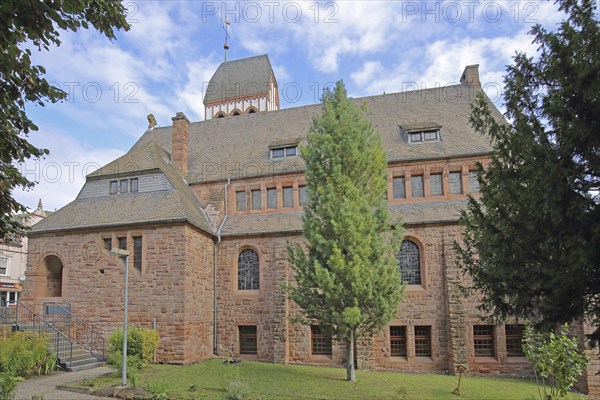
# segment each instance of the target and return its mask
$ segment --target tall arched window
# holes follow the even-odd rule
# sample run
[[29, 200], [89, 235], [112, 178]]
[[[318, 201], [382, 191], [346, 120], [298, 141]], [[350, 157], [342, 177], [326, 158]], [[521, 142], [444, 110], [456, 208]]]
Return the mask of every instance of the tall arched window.
[[403, 240], [400, 251], [395, 255], [399, 262], [399, 266], [402, 279], [408, 285], [421, 285], [421, 273], [420, 254], [420, 250], [416, 243], [409, 240]]
[[259, 290], [259, 258], [257, 253], [251, 249], [246, 249], [239, 254], [238, 261], [238, 290]]

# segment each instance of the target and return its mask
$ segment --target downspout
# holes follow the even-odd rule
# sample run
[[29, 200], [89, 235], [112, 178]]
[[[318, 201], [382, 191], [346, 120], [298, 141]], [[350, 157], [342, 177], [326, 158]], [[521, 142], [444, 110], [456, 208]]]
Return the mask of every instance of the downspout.
[[217, 293], [217, 269], [218, 247], [221, 241], [221, 232], [224, 225], [228, 217], [228, 198], [227, 189], [231, 182], [231, 178], [227, 178], [227, 182], [224, 187], [224, 204], [225, 210], [223, 219], [218, 229], [217, 234], [217, 240], [214, 245], [214, 255], [213, 278], [213, 314], [214, 318], [213, 323], [213, 354], [218, 356], [218, 331], [217, 326], [218, 322]]

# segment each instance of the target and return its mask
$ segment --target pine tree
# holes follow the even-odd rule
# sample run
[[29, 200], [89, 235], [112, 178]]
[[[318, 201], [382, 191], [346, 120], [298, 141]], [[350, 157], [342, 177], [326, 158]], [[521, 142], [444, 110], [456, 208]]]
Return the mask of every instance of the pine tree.
[[297, 283], [290, 288], [291, 298], [301, 307], [303, 314], [300, 319], [305, 323], [315, 323], [338, 339], [345, 341], [347, 380], [355, 382], [354, 359], [354, 348], [357, 338], [373, 335], [396, 315], [402, 295], [401, 277], [394, 254], [399, 245], [402, 229], [397, 224], [392, 228], [389, 218], [385, 193], [387, 185], [386, 173], [387, 161], [380, 139], [365, 116], [366, 108], [357, 106], [347, 98], [345, 87], [340, 80], [333, 91], [325, 91], [323, 98], [323, 113], [314, 118], [308, 137], [308, 145], [300, 150], [306, 164], [308, 203], [304, 209], [304, 235], [308, 243], [307, 254], [299, 245], [289, 248], [290, 259]]
[[483, 99], [479, 98], [473, 106], [471, 120], [473, 127], [479, 132], [490, 136], [495, 144], [490, 165], [484, 170], [480, 167], [481, 195], [479, 201], [471, 199], [467, 210], [461, 218], [464, 225], [464, 245], [456, 245], [462, 265], [473, 278], [474, 286], [483, 293], [482, 309], [501, 320], [509, 316], [533, 318], [540, 328], [553, 326], [585, 317], [591, 318], [596, 328], [592, 341], [600, 340], [600, 196], [600, 33], [595, 0], [566, 0], [560, 2], [560, 9], [569, 15], [556, 32], [549, 32], [538, 25], [531, 32], [539, 48], [539, 57], [534, 59], [522, 54], [516, 55], [505, 79], [504, 99], [510, 124], [500, 123], [493, 118]]

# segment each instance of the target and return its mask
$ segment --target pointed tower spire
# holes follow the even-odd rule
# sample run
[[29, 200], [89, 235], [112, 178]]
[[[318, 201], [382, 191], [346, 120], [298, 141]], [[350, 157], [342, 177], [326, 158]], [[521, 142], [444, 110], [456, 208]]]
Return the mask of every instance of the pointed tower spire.
[[43, 206], [41, 198], [40, 198], [38, 202], [37, 210], [35, 211], [38, 211], [42, 213], [43, 213]]

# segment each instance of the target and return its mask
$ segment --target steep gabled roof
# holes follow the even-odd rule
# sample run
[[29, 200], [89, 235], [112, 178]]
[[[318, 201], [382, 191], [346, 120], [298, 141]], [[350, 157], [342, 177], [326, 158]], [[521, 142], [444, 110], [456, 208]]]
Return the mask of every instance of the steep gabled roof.
[[[412, 160], [486, 154], [491, 150], [490, 139], [473, 131], [469, 123], [470, 103], [481, 90], [463, 84], [438, 88], [380, 95], [355, 99], [356, 103], [366, 103], [373, 126], [379, 132], [389, 160]], [[191, 123], [189, 127], [189, 178], [191, 182], [201, 181], [223, 180], [228, 177], [239, 178], [255, 175], [268, 175], [293, 171], [303, 171], [305, 167], [301, 157], [292, 157], [274, 161], [269, 159], [269, 147], [274, 143], [306, 137], [314, 116], [322, 111], [322, 104], [310, 105], [273, 111]], [[440, 126], [441, 140], [437, 142], [413, 144], [406, 141], [406, 130], [425, 125]], [[171, 126], [147, 131], [134, 146], [140, 146], [149, 142], [155, 142], [171, 152]], [[491, 107], [499, 121], [503, 118], [490, 101]]]
[[155, 143], [149, 143], [132, 149], [125, 155], [88, 175], [88, 181], [117, 177], [134, 176], [144, 171], [159, 171], [164, 174], [172, 189], [149, 192], [118, 194], [100, 197], [79, 197], [33, 227], [32, 234], [54, 231], [61, 231], [74, 229], [97, 228], [151, 223], [186, 222], [208, 233], [214, 232], [205, 216], [199, 201], [181, 175], [170, 163], [170, 155]]
[[263, 55], [221, 63], [218, 68], [210, 80], [206, 92], [204, 99], [204, 104], [229, 98], [256, 94], [268, 91], [271, 77], [274, 77], [273, 71], [268, 55]]

